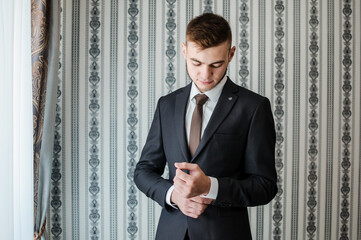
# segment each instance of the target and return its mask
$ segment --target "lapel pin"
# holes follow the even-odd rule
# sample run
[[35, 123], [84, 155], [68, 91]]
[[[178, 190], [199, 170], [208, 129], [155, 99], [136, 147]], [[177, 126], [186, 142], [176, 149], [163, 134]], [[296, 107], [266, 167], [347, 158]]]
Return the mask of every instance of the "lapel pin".
[[232, 99], [232, 97], [229, 97], [228, 100], [231, 101]]

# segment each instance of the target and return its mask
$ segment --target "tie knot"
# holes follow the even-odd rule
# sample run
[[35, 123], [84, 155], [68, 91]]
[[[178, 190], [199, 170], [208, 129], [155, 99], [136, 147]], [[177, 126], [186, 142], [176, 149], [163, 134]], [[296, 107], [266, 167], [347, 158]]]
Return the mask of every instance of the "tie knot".
[[195, 96], [196, 100], [196, 104], [198, 105], [202, 105], [208, 100], [208, 96], [204, 94], [198, 94]]

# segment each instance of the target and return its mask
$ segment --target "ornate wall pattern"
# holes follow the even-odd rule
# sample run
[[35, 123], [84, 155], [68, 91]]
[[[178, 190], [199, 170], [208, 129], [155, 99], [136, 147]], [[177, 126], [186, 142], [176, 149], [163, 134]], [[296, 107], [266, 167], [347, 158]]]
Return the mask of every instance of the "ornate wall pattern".
[[230, 22], [237, 53], [229, 67], [228, 74], [234, 81], [243, 86], [268, 97], [272, 104], [277, 134], [276, 150], [276, 163], [279, 190], [274, 200], [266, 206], [249, 209], [253, 239], [327, 239], [361, 239], [361, 69], [361, 2], [354, 0], [274, 0], [270, 1], [228, 0], [130, 0], [120, 1], [91, 0], [63, 0], [61, 16], [62, 27], [59, 66], [59, 80], [51, 192], [47, 226], [52, 239], [154, 239], [160, 207], [137, 190], [132, 179], [134, 168], [144, 144], [158, 98], [189, 83], [181, 50], [187, 22], [193, 17], [204, 12], [214, 12], [222, 15]]
[[274, 58], [275, 66], [275, 75], [274, 73], [275, 82], [274, 86], [275, 92], [274, 111], [274, 115], [276, 134], [275, 162], [278, 175], [278, 192], [273, 200], [274, 204], [273, 205], [274, 209], [273, 214], [273, 228], [274, 240], [280, 240], [283, 232], [282, 225], [283, 227], [283, 213], [282, 209], [284, 205], [283, 201], [284, 183], [284, 113], [284, 87], [285, 89], [284, 80], [284, 34], [284, 1], [277, 1], [275, 7], [275, 25], [275, 54]]
[[317, 169], [317, 160], [319, 156], [318, 151], [319, 147], [318, 143], [319, 139], [318, 131], [319, 133], [319, 111], [318, 106], [319, 98], [319, 35], [318, 31], [319, 27], [319, 10], [318, 2], [315, 0], [310, 3], [311, 8], [310, 13], [309, 27], [310, 31], [309, 41], [309, 55], [310, 59], [309, 68], [309, 79], [310, 84], [309, 91], [309, 119], [308, 123], [309, 135], [308, 162], [308, 182], [307, 184], [308, 188], [307, 195], [308, 193], [307, 204], [308, 208], [307, 221], [307, 239], [316, 239], [316, 232], [319, 227], [316, 223], [317, 215], [318, 198], [317, 197], [318, 190], [317, 183], [318, 176]]

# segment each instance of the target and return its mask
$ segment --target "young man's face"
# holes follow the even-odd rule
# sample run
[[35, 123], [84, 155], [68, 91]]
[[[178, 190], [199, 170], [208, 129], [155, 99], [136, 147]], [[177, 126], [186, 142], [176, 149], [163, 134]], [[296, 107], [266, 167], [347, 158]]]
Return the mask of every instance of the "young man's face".
[[190, 77], [195, 84], [198, 88], [200, 92], [205, 92], [211, 89], [217, 85], [221, 81], [225, 74], [229, 63], [232, 59], [234, 55], [235, 51], [235, 47], [229, 48], [229, 43], [227, 42], [222, 43], [219, 45], [211, 48], [201, 49], [196, 43], [187, 41], [187, 44], [182, 43], [182, 51], [184, 56], [186, 60], [187, 70]]

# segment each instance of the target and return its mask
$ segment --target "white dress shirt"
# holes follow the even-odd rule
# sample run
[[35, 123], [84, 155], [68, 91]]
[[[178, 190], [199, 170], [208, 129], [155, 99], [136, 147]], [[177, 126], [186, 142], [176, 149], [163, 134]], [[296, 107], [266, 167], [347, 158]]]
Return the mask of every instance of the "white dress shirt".
[[[204, 93], [209, 98], [203, 106], [203, 114], [202, 121], [201, 138], [205, 129], [209, 121], [217, 103], [222, 91], [227, 79], [226, 74], [221, 81], [212, 89]], [[191, 88], [190, 94], [187, 106], [185, 120], [185, 125], [188, 145], [189, 144], [190, 130], [191, 121], [194, 109], [196, 105], [196, 101], [195, 96], [198, 94], [202, 94], [197, 87], [193, 81]], [[216, 178], [209, 176], [211, 183], [210, 192], [206, 195], [200, 195], [206, 198], [216, 199], [218, 192], [218, 181]], [[172, 193], [174, 189], [174, 184], [168, 191], [166, 197], [166, 203], [171, 206], [176, 207], [175, 205], [171, 203], [170, 198]]]

